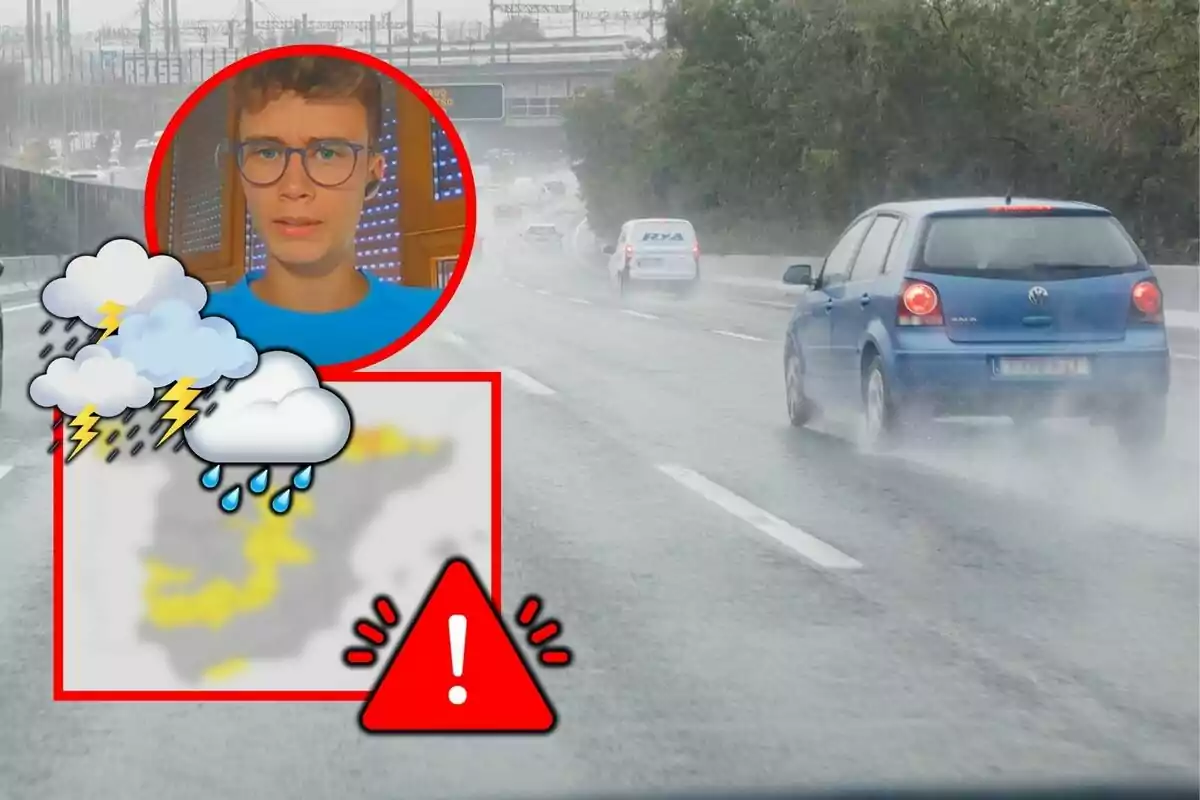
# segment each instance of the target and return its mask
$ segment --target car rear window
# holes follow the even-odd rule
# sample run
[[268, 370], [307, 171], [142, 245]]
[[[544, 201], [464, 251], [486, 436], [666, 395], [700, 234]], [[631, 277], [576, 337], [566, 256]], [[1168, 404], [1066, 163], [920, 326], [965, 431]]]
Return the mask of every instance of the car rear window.
[[1105, 215], [990, 215], [935, 217], [927, 225], [918, 265], [922, 271], [990, 277], [1078, 277], [1091, 274], [1142, 269], [1142, 259], [1116, 219]]
[[659, 221], [644, 221], [636, 225], [631, 237], [632, 241], [666, 245], [673, 244], [690, 246], [695, 240], [695, 233], [692, 224], [683, 220], [663, 220]]

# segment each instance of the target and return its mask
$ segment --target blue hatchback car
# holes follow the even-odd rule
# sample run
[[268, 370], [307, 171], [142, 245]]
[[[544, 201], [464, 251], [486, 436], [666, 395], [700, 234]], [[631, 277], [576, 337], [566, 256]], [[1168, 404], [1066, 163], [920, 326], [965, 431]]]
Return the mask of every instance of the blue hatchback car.
[[809, 287], [791, 316], [784, 353], [787, 406], [792, 425], [804, 426], [818, 407], [861, 407], [868, 446], [893, 445], [918, 423], [939, 416], [1010, 416], [1018, 423], [1048, 417], [1086, 417], [1114, 428], [1121, 443], [1135, 450], [1157, 444], [1164, 435], [1170, 361], [1160, 287], [1144, 256], [1120, 223], [1104, 208], [1084, 203], [1006, 198], [954, 198], [882, 204], [864, 212], [846, 229], [820, 266], [800, 263], [787, 268], [784, 283]]

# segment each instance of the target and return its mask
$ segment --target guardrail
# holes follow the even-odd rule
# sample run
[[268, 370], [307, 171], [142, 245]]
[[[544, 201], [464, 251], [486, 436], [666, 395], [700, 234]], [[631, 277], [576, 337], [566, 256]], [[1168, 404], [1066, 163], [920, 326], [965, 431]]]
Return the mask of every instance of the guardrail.
[[[44, 58], [38, 61], [18, 52], [0, 50], [0, 63], [23, 65], [26, 84], [73, 84], [196, 85], [251, 52], [243, 48], [213, 47], [192, 49], [174, 53], [133, 50], [68, 51], [63, 64]], [[356, 45], [351, 48], [369, 53], [402, 69], [417, 67], [483, 66], [494, 64], [533, 64], [621, 62], [641, 57], [646, 49], [636, 40], [616, 38], [508, 43], [475, 42], [404, 46]]]
[[16, 294], [39, 291], [50, 280], [61, 274], [67, 257], [52, 255], [0, 257], [0, 263], [4, 268], [0, 278], [0, 297]]
[[[701, 264], [703, 280], [761, 300], [784, 302], [807, 290], [782, 283], [781, 277], [787, 266], [794, 263], [815, 263], [820, 257], [806, 256], [754, 256], [732, 255], [720, 256], [704, 255]], [[1162, 287], [1170, 324], [1172, 315], [1183, 327], [1196, 328], [1200, 318], [1200, 266], [1184, 265], [1154, 265], [1153, 269]], [[5, 268], [0, 278], [0, 296], [39, 290], [49, 280], [59, 275], [70, 256], [56, 255], [36, 255], [32, 256], [0, 256], [0, 262]]]

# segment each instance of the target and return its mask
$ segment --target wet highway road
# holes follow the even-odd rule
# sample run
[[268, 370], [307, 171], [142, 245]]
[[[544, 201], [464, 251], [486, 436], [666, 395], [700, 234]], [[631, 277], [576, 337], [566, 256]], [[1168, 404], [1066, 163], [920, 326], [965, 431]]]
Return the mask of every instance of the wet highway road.
[[7, 551], [0, 564], [0, 742], [0, 797], [470, 797], [701, 787], [1159, 777], [1197, 777], [1198, 730], [1197, 375], [1193, 334], [1180, 334], [1170, 441], [1159, 464], [1133, 469], [1096, 432], [1050, 426], [1034, 440], [1015, 441], [1000, 428], [954, 429], [916, 451], [868, 458], [833, 430], [792, 431], [784, 413], [780, 343], [787, 313], [713, 291], [688, 302], [647, 297], [621, 306], [597, 273], [566, 264], [477, 268], [432, 333], [385, 368], [504, 370], [504, 572], [507, 599], [535, 590], [562, 620], [578, 664], [544, 679], [562, 719], [554, 736], [521, 740], [368, 739], [357, 732], [352, 706], [53, 704], [50, 700], [51, 601], [49, 473], [45, 450], [46, 415], [22, 403], [23, 378], [36, 370], [37, 309], [6, 312], [5, 405], [0, 422], [0, 511]]

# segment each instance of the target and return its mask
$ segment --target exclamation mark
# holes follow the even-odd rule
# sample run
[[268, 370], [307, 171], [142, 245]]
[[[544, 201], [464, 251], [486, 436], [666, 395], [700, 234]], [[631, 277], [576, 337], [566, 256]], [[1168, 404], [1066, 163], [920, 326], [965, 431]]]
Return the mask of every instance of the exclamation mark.
[[[453, 674], [456, 679], [461, 679], [463, 674], [467, 620], [464, 615], [451, 615], [449, 619], [449, 631], [452, 667]], [[450, 689], [448, 695], [449, 701], [456, 706], [464, 703], [467, 697], [467, 690], [462, 685], [453, 685]]]

